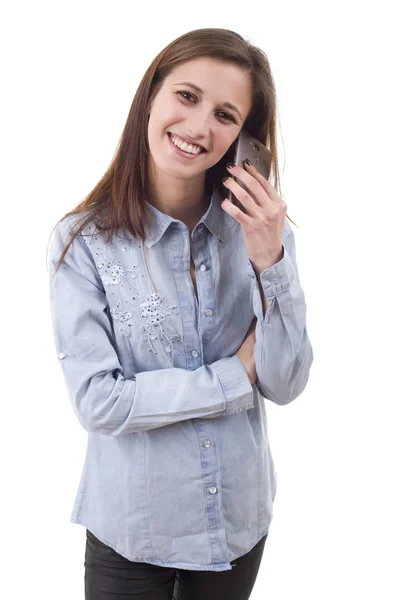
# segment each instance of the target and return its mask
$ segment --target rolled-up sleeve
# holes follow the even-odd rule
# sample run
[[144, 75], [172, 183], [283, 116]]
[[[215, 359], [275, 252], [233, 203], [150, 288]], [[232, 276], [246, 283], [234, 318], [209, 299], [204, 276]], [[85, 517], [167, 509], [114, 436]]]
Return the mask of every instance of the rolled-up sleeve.
[[267, 302], [267, 309], [264, 316], [263, 313], [260, 288], [257, 283], [254, 290], [253, 303], [254, 312], [257, 317], [256, 334], [256, 341], [254, 352], [257, 376], [257, 387], [264, 397], [278, 404], [288, 404], [300, 395], [306, 387], [313, 359], [313, 350], [308, 335], [306, 317], [306, 304], [304, 292], [300, 283], [296, 259], [295, 238], [290, 226], [286, 223], [288, 233], [283, 242], [283, 257], [279, 262], [264, 271], [260, 275], [261, 286]]
[[192, 418], [209, 417], [233, 414], [253, 407], [253, 390], [242, 362], [236, 355], [220, 359], [210, 365], [204, 365], [193, 371], [177, 368], [169, 368], [137, 373], [132, 380], [125, 378], [117, 353], [113, 328], [104, 288], [92, 256], [83, 239], [79, 235], [72, 243], [59, 270], [55, 273], [55, 267], [68, 240], [68, 218], [57, 225], [49, 254], [49, 275], [51, 319], [56, 350], [73, 407], [82, 426], [89, 431], [114, 436], [156, 428]]

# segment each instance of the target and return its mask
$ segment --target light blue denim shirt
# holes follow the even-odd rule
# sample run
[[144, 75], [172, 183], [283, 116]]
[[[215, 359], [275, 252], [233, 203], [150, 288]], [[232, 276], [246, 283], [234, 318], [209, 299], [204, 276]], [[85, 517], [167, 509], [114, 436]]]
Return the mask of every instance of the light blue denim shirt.
[[[260, 275], [268, 309], [263, 317], [260, 287], [247, 256], [240, 225], [220, 207], [221, 195], [215, 188], [209, 207], [190, 236], [186, 225], [149, 205], [153, 219], [146, 222], [146, 245], [123, 230], [107, 244], [104, 236], [90, 224], [71, 246], [59, 271], [54, 275], [54, 269], [77, 217], [69, 217], [57, 225], [51, 247], [49, 268], [51, 312], [56, 351], [75, 413], [88, 434], [86, 458], [70, 521], [87, 527], [94, 535], [129, 560], [185, 569], [220, 571], [232, 569], [229, 562], [246, 553], [269, 531], [276, 488], [276, 476], [267, 435], [266, 399], [283, 406], [298, 397], [306, 386], [314, 356], [306, 328], [306, 302], [298, 276], [293, 232], [286, 218], [282, 238], [283, 258]], [[254, 355], [258, 381], [252, 386], [242, 362], [236, 354], [255, 315], [257, 319]], [[197, 300], [190, 274], [190, 255], [195, 265], [198, 296]]]

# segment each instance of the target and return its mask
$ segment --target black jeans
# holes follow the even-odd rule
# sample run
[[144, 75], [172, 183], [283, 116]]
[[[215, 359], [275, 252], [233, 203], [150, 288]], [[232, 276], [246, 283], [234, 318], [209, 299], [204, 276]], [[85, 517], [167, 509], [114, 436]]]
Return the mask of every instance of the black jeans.
[[232, 570], [216, 572], [212, 571], [196, 571], [157, 566], [152, 564], [130, 561], [96, 538], [90, 531], [87, 530], [85, 558], [85, 600], [248, 600], [256, 580], [267, 536], [263, 537], [251, 551], [231, 562]]

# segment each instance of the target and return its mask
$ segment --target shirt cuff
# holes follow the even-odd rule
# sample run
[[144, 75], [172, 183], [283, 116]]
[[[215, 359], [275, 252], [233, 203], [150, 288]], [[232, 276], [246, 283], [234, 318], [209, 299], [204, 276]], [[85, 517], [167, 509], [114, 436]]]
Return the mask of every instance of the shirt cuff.
[[291, 283], [296, 276], [296, 272], [289, 254], [282, 244], [283, 252], [283, 256], [281, 260], [267, 269], [261, 272], [259, 279], [266, 298], [272, 298], [280, 294], [289, 289]]
[[216, 361], [213, 365], [219, 379], [227, 404], [224, 413], [226, 415], [237, 413], [254, 407], [253, 392], [253, 388], [248, 377], [245, 367], [241, 359], [236, 355]]

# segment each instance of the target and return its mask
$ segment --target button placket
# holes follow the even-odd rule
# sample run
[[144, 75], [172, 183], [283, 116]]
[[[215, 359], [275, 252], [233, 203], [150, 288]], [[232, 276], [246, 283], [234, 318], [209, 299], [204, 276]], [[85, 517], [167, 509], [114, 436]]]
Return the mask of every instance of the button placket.
[[[204, 244], [204, 236], [202, 231], [198, 228], [198, 235], [195, 235], [197, 239], [190, 241], [189, 239], [189, 244], [190, 252], [192, 256], [195, 267], [198, 262], [197, 257], [203, 253], [202, 244], [202, 240]], [[198, 343], [200, 345], [198, 350], [195, 348], [190, 351], [190, 356], [197, 360], [202, 354], [202, 339], [199, 333]], [[196, 306], [198, 311], [200, 306], [201, 300], [201, 294], [197, 278], [196, 277], [198, 301], [196, 297]], [[201, 263], [197, 270], [203, 271], [207, 269], [206, 265], [203, 263]], [[189, 360], [192, 362], [191, 357]]]
[[225, 526], [222, 511], [222, 500], [220, 491], [221, 487], [221, 478], [220, 467], [217, 454], [217, 442], [215, 438], [216, 431], [214, 421], [209, 419], [195, 419], [195, 426], [199, 440], [200, 455], [200, 461], [206, 504], [206, 509], [207, 527], [212, 550], [214, 556], [224, 556], [226, 552], [225, 542], [223, 533]]
[[193, 253], [197, 270], [198, 278], [199, 307], [201, 311], [199, 314], [199, 328], [201, 337], [202, 351], [204, 353], [212, 337], [216, 324], [216, 307], [215, 284], [212, 279], [212, 256], [216, 256], [215, 260], [219, 261], [212, 246], [213, 242], [212, 236], [205, 228], [200, 231], [198, 236], [192, 242]]
[[192, 371], [201, 366], [202, 348], [202, 341], [196, 326], [196, 303], [195, 294], [193, 302], [188, 295], [188, 277], [190, 280], [190, 241], [188, 231], [186, 227], [171, 232], [172, 272], [178, 297], [180, 301], [183, 332], [183, 338], [185, 350], [186, 368]]

